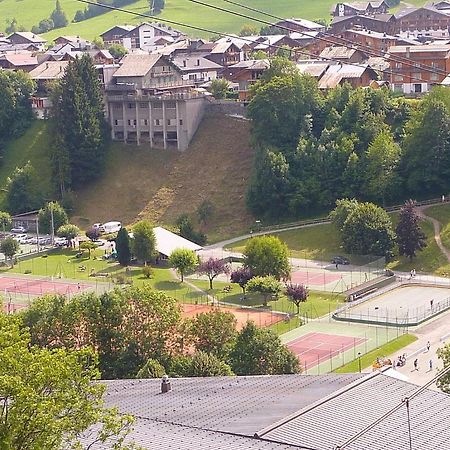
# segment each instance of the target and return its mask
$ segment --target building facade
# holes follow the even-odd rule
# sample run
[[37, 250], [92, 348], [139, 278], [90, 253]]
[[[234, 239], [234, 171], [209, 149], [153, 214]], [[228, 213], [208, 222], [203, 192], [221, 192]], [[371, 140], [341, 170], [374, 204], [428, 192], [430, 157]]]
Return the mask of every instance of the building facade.
[[204, 94], [194, 90], [191, 82], [182, 79], [182, 73], [169, 59], [161, 55], [150, 54], [148, 55], [129, 55], [125, 57], [122, 66], [113, 74], [113, 81], [106, 86], [106, 92], [107, 114], [111, 127], [113, 139], [131, 143], [142, 144], [147, 143], [152, 147], [172, 148], [180, 150], [186, 150], [202, 119], [207, 101]]

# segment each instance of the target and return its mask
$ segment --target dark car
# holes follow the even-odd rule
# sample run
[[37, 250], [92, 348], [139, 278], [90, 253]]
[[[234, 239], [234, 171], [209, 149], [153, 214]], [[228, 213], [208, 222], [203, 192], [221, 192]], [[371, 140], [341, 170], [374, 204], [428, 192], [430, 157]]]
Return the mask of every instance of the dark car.
[[350, 261], [346, 258], [342, 256], [336, 256], [332, 258], [331, 261], [332, 264], [345, 265], [349, 265], [350, 263]]

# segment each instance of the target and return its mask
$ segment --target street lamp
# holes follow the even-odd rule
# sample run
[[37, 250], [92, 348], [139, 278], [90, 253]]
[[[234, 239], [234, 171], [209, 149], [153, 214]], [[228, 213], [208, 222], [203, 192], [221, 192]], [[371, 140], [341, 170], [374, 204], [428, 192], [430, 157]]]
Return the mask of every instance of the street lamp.
[[361, 373], [361, 352], [358, 352], [358, 361], [359, 373]]

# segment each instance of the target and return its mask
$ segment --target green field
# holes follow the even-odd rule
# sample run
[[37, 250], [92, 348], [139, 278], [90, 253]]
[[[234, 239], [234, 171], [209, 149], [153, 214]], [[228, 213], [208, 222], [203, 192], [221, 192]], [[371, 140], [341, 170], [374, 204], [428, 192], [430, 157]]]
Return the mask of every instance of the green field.
[[449, 249], [450, 249], [450, 207], [449, 203], [444, 205], [435, 206], [425, 209], [425, 214], [436, 219], [440, 222], [442, 226], [440, 234], [443, 245]]
[[[371, 366], [378, 357], [388, 357], [391, 355], [395, 355], [398, 351], [417, 340], [416, 336], [408, 334], [405, 334], [361, 356], [361, 369], [363, 370]], [[357, 358], [335, 370], [336, 373], [354, 373], [359, 371], [359, 360]]]
[[0, 205], [3, 201], [3, 190], [9, 177], [16, 167], [23, 167], [29, 160], [36, 171], [38, 181], [37, 188], [43, 197], [47, 198], [51, 196], [52, 189], [51, 180], [51, 169], [48, 151], [50, 145], [46, 122], [41, 120], [36, 120], [20, 138], [7, 143], [0, 166]]

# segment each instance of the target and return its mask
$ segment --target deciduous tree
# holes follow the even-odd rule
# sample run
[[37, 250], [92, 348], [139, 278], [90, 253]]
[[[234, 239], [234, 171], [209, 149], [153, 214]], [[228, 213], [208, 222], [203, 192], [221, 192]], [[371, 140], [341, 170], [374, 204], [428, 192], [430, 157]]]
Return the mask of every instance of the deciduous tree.
[[306, 301], [309, 295], [309, 292], [306, 286], [302, 284], [295, 284], [289, 283], [286, 287], [286, 294], [289, 299], [296, 305], [297, 309], [297, 316], [300, 312], [300, 304]]
[[91, 258], [91, 251], [96, 249], [97, 247], [94, 242], [90, 241], [84, 241], [80, 243], [80, 249], [82, 250], [86, 250], [88, 251], [89, 259]]
[[243, 266], [242, 266], [230, 273], [230, 278], [232, 283], [238, 283], [241, 288], [243, 292], [244, 297], [245, 297], [246, 289], [247, 284], [250, 279], [253, 278], [253, 275], [250, 268]]
[[290, 265], [288, 255], [288, 246], [276, 236], [259, 236], [253, 238], [248, 241], [243, 252], [244, 258], [244, 266], [249, 268], [255, 276], [262, 276], [271, 275], [277, 279], [285, 279], [289, 278], [290, 272]]
[[263, 303], [266, 307], [269, 299], [276, 299], [282, 291], [282, 286], [280, 282], [272, 276], [256, 276], [247, 282], [247, 290], [250, 292], [255, 292], [261, 294], [263, 297]]
[[156, 244], [156, 240], [152, 225], [147, 221], [144, 220], [137, 223], [133, 227], [133, 241], [132, 245], [133, 253], [139, 261], [141, 261], [145, 263], [155, 258], [157, 254]]
[[40, 232], [45, 233], [50, 233], [52, 230], [52, 214], [53, 216], [53, 231], [58, 230], [61, 226], [65, 225], [69, 222], [67, 213], [64, 209], [57, 201], [53, 201], [46, 204], [44, 207], [39, 210], [38, 216], [39, 224], [39, 228]]
[[35, 209], [40, 203], [39, 196], [36, 192], [36, 173], [29, 161], [25, 166], [15, 169], [12, 174], [7, 180], [7, 184], [6, 203], [8, 211], [12, 214], [16, 214], [30, 211]]
[[426, 237], [420, 226], [420, 219], [415, 209], [415, 202], [412, 200], [408, 200], [400, 210], [398, 226], [396, 227], [397, 243], [400, 255], [404, 255], [410, 258], [410, 261], [415, 256], [417, 251], [420, 251], [426, 247]]
[[76, 225], [72, 224], [65, 224], [67, 225], [63, 225], [57, 229], [57, 236], [65, 238], [69, 241], [73, 240], [74, 239], [79, 235], [81, 231], [80, 230]]
[[11, 266], [14, 266], [14, 257], [17, 252], [19, 249], [19, 244], [17, 240], [11, 237], [8, 237], [0, 241], [0, 252], [4, 254], [6, 259], [11, 261]]
[[171, 254], [169, 258], [169, 262], [174, 269], [179, 273], [181, 278], [181, 282], [184, 282], [184, 275], [195, 270], [198, 264], [198, 257], [194, 251], [187, 249], [179, 248], [181, 249], [175, 249]]
[[11, 225], [12, 221], [11, 215], [8, 212], [4, 211], [0, 211], [0, 224], [2, 227], [3, 233], [5, 233], [5, 229]]
[[281, 342], [278, 336], [270, 329], [259, 328], [252, 322], [248, 322], [246, 326], [239, 332], [236, 342], [230, 356], [231, 366], [236, 375], [260, 375], [291, 374], [300, 372], [300, 367], [298, 358], [285, 346]]
[[197, 273], [201, 275], [207, 275], [209, 282], [209, 288], [213, 290], [213, 280], [221, 274], [228, 274], [230, 271], [230, 266], [222, 259], [210, 257], [206, 260], [201, 261], [197, 269]]

